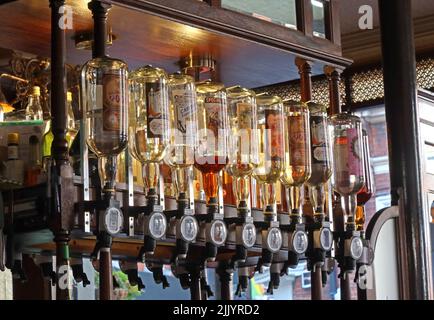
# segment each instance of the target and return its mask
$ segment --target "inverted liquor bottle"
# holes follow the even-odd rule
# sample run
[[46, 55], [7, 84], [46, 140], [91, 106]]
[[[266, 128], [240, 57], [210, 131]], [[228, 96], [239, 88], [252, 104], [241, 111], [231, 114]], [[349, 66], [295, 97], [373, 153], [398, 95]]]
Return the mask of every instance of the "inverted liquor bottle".
[[311, 175], [311, 150], [309, 112], [307, 105], [303, 103], [294, 101], [284, 101], [285, 117], [285, 154], [284, 171], [281, 177], [281, 181], [284, 186], [289, 189], [289, 203], [291, 218], [300, 221], [301, 215], [301, 188]]
[[280, 250], [282, 243], [282, 234], [278, 227], [276, 207], [276, 195], [275, 184], [279, 181], [284, 169], [285, 143], [283, 103], [280, 97], [264, 94], [256, 96], [257, 104], [257, 112], [259, 143], [259, 159], [258, 166], [253, 170], [253, 175], [256, 180], [262, 187], [262, 202], [264, 213], [264, 219], [269, 225], [268, 230], [262, 230], [263, 244], [263, 260], [270, 265], [272, 258], [272, 254]]
[[332, 154], [329, 127], [329, 122], [325, 107], [319, 104], [312, 103], [308, 103], [310, 114], [311, 151], [311, 168], [312, 168], [310, 177], [306, 182], [309, 187], [310, 197], [314, 207], [314, 215], [324, 215], [324, 207], [326, 194], [324, 188], [324, 186], [330, 178], [332, 174]]
[[237, 86], [228, 89], [228, 109], [230, 130], [229, 133], [229, 151], [228, 156], [229, 162], [226, 168], [227, 174], [233, 177], [233, 190], [237, 197], [237, 204], [240, 221], [236, 223], [236, 253], [232, 261], [244, 262], [247, 257], [247, 249], [252, 247], [256, 241], [256, 231], [251, 214], [249, 199], [250, 195], [250, 181], [249, 179], [259, 162], [259, 138], [257, 114], [256, 96], [253, 91]]
[[197, 118], [198, 107], [197, 109], [196, 86], [192, 77], [180, 73], [176, 73], [169, 76], [170, 113], [171, 125], [171, 141], [169, 149], [164, 160], [167, 165], [173, 170], [175, 183], [177, 201], [176, 220], [176, 254], [178, 258], [184, 259], [187, 255], [189, 243], [195, 240], [198, 232], [198, 223], [194, 216], [194, 201], [193, 178], [194, 152], [198, 145], [197, 134], [198, 125]]
[[[332, 248], [333, 242], [333, 236], [330, 227], [330, 223], [325, 218], [325, 208], [326, 192], [325, 187], [331, 176], [332, 172], [332, 157], [331, 144], [329, 130], [329, 123], [326, 111], [326, 107], [315, 103], [308, 103], [310, 115], [310, 124], [311, 156], [312, 168], [310, 177], [306, 182], [309, 192], [314, 214], [308, 221], [306, 213], [304, 213], [305, 220], [308, 230], [309, 244], [307, 253], [306, 253], [309, 270], [316, 272], [317, 268], [327, 267], [327, 263], [325, 263], [326, 257]], [[314, 287], [315, 290], [320, 289], [321, 283], [315, 282]], [[327, 272], [323, 270], [323, 276]], [[324, 277], [322, 283], [325, 281]]]
[[207, 202], [207, 213], [205, 226], [206, 260], [211, 261], [215, 260], [217, 253], [217, 248], [225, 243], [227, 236], [227, 229], [222, 212], [223, 204], [223, 200], [218, 198], [219, 184], [219, 175], [228, 162], [228, 145], [227, 141], [228, 131], [227, 95], [226, 90], [222, 84], [209, 81], [205, 81], [196, 85], [198, 113], [198, 144], [195, 154], [195, 166], [202, 174], [203, 184]]
[[227, 134], [228, 126], [227, 97], [226, 90], [222, 84], [207, 81], [197, 85], [196, 90], [197, 94], [198, 116], [198, 135], [199, 139], [195, 157], [195, 166], [202, 174], [204, 189], [208, 204], [218, 205], [218, 176], [220, 172], [228, 164], [228, 151]]
[[247, 207], [249, 198], [250, 188], [249, 178], [253, 173], [259, 162], [259, 140], [258, 131], [257, 110], [255, 93], [250, 90], [237, 86], [228, 89], [228, 108], [230, 133], [228, 142], [229, 146], [228, 159], [229, 161], [225, 171], [234, 178], [234, 190], [237, 197], [237, 203], [238, 207]]
[[134, 119], [131, 124], [132, 128], [132, 142], [130, 145], [131, 154], [143, 165], [143, 179], [148, 196], [152, 196], [157, 197], [157, 190], [159, 178], [159, 164], [163, 159], [168, 149], [170, 140], [169, 96], [168, 89], [168, 77], [164, 70], [147, 65], [130, 73], [130, 102], [131, 106], [134, 110]]
[[127, 78], [128, 74], [126, 62], [108, 57], [102, 57], [90, 60], [83, 67], [82, 72], [81, 87], [84, 104], [86, 127], [86, 142], [92, 152], [99, 158], [100, 162], [104, 162], [99, 167], [102, 186], [109, 193], [114, 192], [114, 187], [116, 171], [116, 157], [127, 147], [128, 135], [128, 85]]
[[363, 164], [365, 172], [365, 182], [362, 190], [357, 193], [357, 205], [355, 222], [356, 224], [356, 229], [360, 231], [364, 230], [365, 218], [366, 220], [364, 205], [370, 200], [372, 196], [375, 192], [375, 186], [374, 181], [373, 170], [371, 165], [369, 143], [369, 138], [367, 132], [364, 130], [362, 130], [363, 138]]
[[354, 216], [356, 208], [356, 194], [361, 191], [364, 186], [365, 178], [365, 171], [363, 161], [363, 146], [362, 125], [359, 117], [346, 113], [341, 113], [332, 116], [331, 120], [333, 136], [333, 161], [334, 165], [333, 180], [333, 186], [335, 191], [340, 194], [345, 217], [344, 221], [348, 224], [354, 224]]
[[188, 196], [189, 184], [192, 177], [192, 168], [194, 164], [194, 152], [198, 144], [197, 135], [198, 126], [197, 113], [196, 89], [193, 78], [187, 75], [183, 75], [178, 73], [169, 76], [169, 92], [171, 100], [171, 106], [170, 110], [172, 131], [170, 147], [165, 158], [165, 162], [175, 171], [175, 184], [177, 195], [181, 195]]

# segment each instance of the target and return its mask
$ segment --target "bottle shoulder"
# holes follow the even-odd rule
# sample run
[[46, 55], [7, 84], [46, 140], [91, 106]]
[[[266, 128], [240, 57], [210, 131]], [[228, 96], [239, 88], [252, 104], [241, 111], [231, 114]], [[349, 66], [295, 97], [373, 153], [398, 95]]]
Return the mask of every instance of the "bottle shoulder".
[[91, 69], [98, 69], [102, 68], [115, 69], [123, 69], [127, 72], [128, 67], [127, 63], [122, 60], [105, 56], [106, 57], [102, 57], [94, 58], [88, 61], [84, 64], [82, 68], [82, 72]]

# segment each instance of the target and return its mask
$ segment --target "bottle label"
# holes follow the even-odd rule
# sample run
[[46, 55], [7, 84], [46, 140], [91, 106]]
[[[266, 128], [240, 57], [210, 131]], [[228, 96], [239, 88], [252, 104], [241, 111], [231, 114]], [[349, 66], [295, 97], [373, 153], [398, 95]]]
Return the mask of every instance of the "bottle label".
[[305, 118], [302, 114], [297, 116], [291, 116], [288, 118], [289, 122], [288, 124], [289, 134], [289, 150], [290, 164], [293, 166], [305, 166], [309, 160], [306, 157], [306, 129]]
[[18, 146], [13, 145], [9, 145], [7, 149], [8, 151], [8, 159], [10, 160], [14, 160], [18, 159]]
[[218, 138], [218, 134], [219, 128], [222, 128], [222, 123], [221, 110], [223, 102], [221, 98], [217, 97], [206, 97], [204, 102], [205, 108], [207, 115], [207, 129], [213, 131], [215, 139], [217, 140]]
[[266, 144], [265, 148], [269, 151], [271, 161], [279, 161], [283, 160], [284, 156], [284, 143], [283, 139], [284, 135], [283, 120], [283, 115], [279, 111], [275, 110], [265, 110], [266, 124], [266, 136], [267, 138], [265, 142]]
[[120, 131], [120, 121], [121, 123], [120, 115], [121, 93], [121, 82], [120, 75], [116, 74], [112, 74], [108, 73], [103, 76], [102, 94], [103, 108], [103, 129], [106, 131]]
[[163, 126], [162, 103], [165, 103], [163, 99], [166, 98], [162, 95], [162, 91], [160, 87], [160, 83], [146, 83], [146, 97], [147, 119], [147, 128], [148, 138], [161, 138], [163, 134]]
[[334, 153], [335, 154], [334, 158], [336, 170], [336, 180], [339, 185], [343, 188], [349, 187], [351, 183], [350, 176], [361, 176], [360, 153], [358, 139], [357, 129], [350, 128], [346, 130], [346, 136], [338, 137], [335, 142]]
[[326, 164], [328, 159], [327, 148], [327, 129], [324, 117], [312, 116], [311, 115], [310, 120], [311, 137], [312, 149], [312, 164]]
[[246, 103], [237, 103], [237, 114], [238, 128], [241, 129], [245, 129], [247, 130], [252, 128], [252, 112], [251, 114], [252, 109], [250, 104]]
[[196, 98], [195, 94], [190, 90], [180, 89], [172, 90], [172, 98], [174, 106], [175, 111], [175, 115], [176, 127], [178, 131], [176, 134], [181, 134], [187, 144], [191, 144], [193, 141], [193, 137], [196, 131], [195, 125], [193, 121], [191, 121], [192, 115], [197, 112], [196, 103]]
[[350, 173], [359, 176], [361, 175], [361, 153], [359, 139], [356, 128], [349, 128], [351, 129], [347, 129], [347, 137], [349, 144], [350, 142], [350, 147], [348, 151], [348, 161], [349, 169]]
[[146, 145], [147, 147], [146, 138], [146, 134], [145, 130], [138, 130], [137, 132], [136, 130], [135, 137], [136, 141], [135, 145], [137, 152], [141, 155], [146, 153]]

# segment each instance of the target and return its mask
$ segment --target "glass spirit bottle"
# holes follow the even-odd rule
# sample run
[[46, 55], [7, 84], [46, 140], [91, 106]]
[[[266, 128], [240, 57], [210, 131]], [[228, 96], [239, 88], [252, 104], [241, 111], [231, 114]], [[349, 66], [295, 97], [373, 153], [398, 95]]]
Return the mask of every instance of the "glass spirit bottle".
[[189, 196], [189, 185], [192, 178], [192, 168], [194, 164], [194, 151], [198, 144], [197, 135], [198, 124], [197, 119], [197, 109], [196, 88], [192, 77], [178, 73], [170, 75], [169, 80], [171, 107], [170, 111], [172, 122], [171, 141], [169, 151], [164, 161], [174, 170], [175, 176], [175, 184], [177, 196]]
[[6, 179], [15, 181], [21, 184], [24, 182], [24, 164], [23, 160], [19, 159], [19, 145], [20, 137], [18, 133], [9, 133], [7, 137], [7, 160], [4, 167], [4, 175]]
[[32, 93], [33, 94], [29, 95], [28, 102], [26, 108], [26, 120], [43, 120], [43, 113], [42, 106], [40, 100], [40, 88], [39, 86], [36, 86], [32, 87]]
[[228, 164], [225, 171], [234, 178], [234, 194], [236, 194], [238, 207], [246, 207], [249, 202], [250, 187], [249, 178], [259, 163], [259, 142], [256, 97], [253, 91], [237, 86], [228, 89], [228, 103], [229, 125], [230, 129], [229, 140]]
[[227, 101], [227, 96], [226, 91], [223, 85], [209, 81], [205, 81], [197, 85], [198, 123], [198, 133], [199, 141], [195, 158], [195, 166], [202, 174], [203, 185], [208, 205], [213, 203], [218, 206], [218, 175], [228, 162], [227, 135], [228, 124]]
[[284, 123], [283, 104], [281, 99], [277, 96], [263, 95], [257, 95], [257, 113], [259, 133], [259, 157], [258, 166], [254, 169], [253, 174], [257, 182], [262, 185], [262, 202], [263, 208], [266, 213], [276, 213], [276, 200], [275, 185], [279, 180], [283, 173], [284, 169], [285, 145]]
[[177, 201], [176, 232], [176, 252], [178, 258], [185, 259], [188, 251], [188, 244], [196, 239], [199, 227], [198, 223], [194, 215], [194, 198], [193, 176], [194, 154], [195, 150], [198, 145], [197, 132], [198, 128], [197, 113], [198, 112], [197, 105], [196, 86], [192, 77], [178, 72], [169, 76], [169, 92], [171, 103], [170, 113], [171, 117], [172, 136], [169, 150], [165, 158], [165, 162], [169, 165], [173, 172]]
[[37, 136], [33, 135], [29, 139], [29, 162], [26, 171], [26, 180], [25, 184], [28, 186], [32, 186], [40, 183], [41, 170], [42, 170], [40, 155], [40, 144]]
[[131, 154], [142, 164], [143, 168], [142, 173], [146, 191], [148, 196], [158, 198], [157, 193], [160, 172], [159, 168], [159, 164], [163, 159], [168, 151], [170, 140], [170, 124], [169, 105], [168, 76], [164, 70], [147, 65], [131, 72], [129, 81], [130, 85], [130, 104], [134, 111], [134, 118], [131, 124], [133, 133], [130, 148]]
[[235, 227], [236, 239], [236, 254], [232, 259], [239, 262], [245, 261], [247, 254], [247, 248], [251, 248], [256, 243], [256, 230], [251, 217], [251, 207], [249, 199], [250, 195], [250, 179], [254, 170], [259, 165], [259, 138], [257, 112], [256, 97], [255, 92], [238, 86], [228, 88], [228, 108], [230, 129], [229, 134], [229, 149], [228, 156], [229, 162], [226, 168], [226, 173], [232, 177], [235, 183], [231, 183], [234, 187], [227, 190], [233, 189], [237, 199], [236, 203], [238, 210], [238, 214], [242, 222], [238, 222]]
[[324, 215], [325, 210], [324, 209], [326, 193], [325, 194], [324, 186], [330, 179], [332, 172], [332, 157], [331, 144], [329, 130], [329, 121], [327, 115], [326, 108], [320, 104], [308, 103], [310, 114], [311, 151], [311, 166], [312, 168], [310, 177], [306, 183], [309, 187], [310, 196], [313, 206], [315, 215]]
[[289, 189], [289, 203], [291, 218], [301, 220], [301, 213], [300, 209], [301, 205], [301, 188], [310, 176], [311, 172], [311, 151], [309, 113], [307, 105], [301, 102], [289, 101], [284, 101], [285, 117], [285, 153], [284, 172], [281, 178], [282, 184]]
[[264, 213], [264, 219], [268, 224], [268, 229], [262, 231], [263, 260], [265, 264], [271, 265], [272, 257], [273, 253], [277, 253], [280, 249], [282, 245], [282, 234], [278, 226], [277, 218], [276, 191], [275, 185], [279, 180], [284, 170], [285, 145], [284, 120], [283, 104], [281, 98], [266, 94], [256, 96], [257, 104], [257, 112], [259, 143], [259, 159], [257, 167], [253, 171], [253, 175], [256, 180], [261, 186], [262, 202]]
[[66, 139], [68, 143], [68, 147], [70, 148], [74, 140], [77, 135], [79, 129], [75, 120], [72, 104], [72, 94], [69, 90], [67, 93], [67, 130]]
[[128, 127], [128, 84], [127, 79], [128, 73], [126, 63], [120, 60], [104, 56], [90, 60], [83, 66], [81, 74], [81, 92], [83, 99], [83, 108], [85, 117], [86, 133], [86, 142], [92, 152], [98, 157], [101, 162], [99, 166], [101, 182], [103, 188], [107, 194], [114, 193], [114, 187], [116, 171], [116, 157], [127, 147]]
[[228, 163], [228, 142], [227, 144], [228, 130], [227, 95], [226, 90], [222, 84], [209, 81], [205, 81], [196, 85], [198, 112], [198, 145], [196, 149], [195, 160], [195, 166], [202, 174], [203, 187], [207, 201], [207, 212], [208, 218], [205, 224], [206, 259], [209, 261], [214, 261], [217, 254], [217, 248], [225, 243], [227, 236], [227, 228], [223, 218], [223, 198], [218, 196], [223, 194], [223, 189], [219, 194], [219, 176], [221, 172]]
[[45, 125], [42, 141], [42, 163], [44, 172], [47, 172], [48, 170], [49, 163], [51, 158], [51, 148], [54, 137], [51, 128], [51, 116], [50, 114], [48, 120], [46, 120]]
[[371, 165], [369, 143], [369, 138], [367, 132], [364, 130], [362, 130], [363, 138], [363, 162], [365, 173], [365, 182], [362, 190], [357, 193], [357, 205], [355, 222], [356, 224], [356, 229], [363, 232], [366, 217], [365, 216], [365, 206], [375, 192], [375, 186], [374, 181], [373, 170]]
[[356, 208], [356, 194], [361, 191], [364, 185], [365, 179], [365, 171], [363, 161], [363, 145], [362, 126], [360, 118], [354, 115], [347, 113], [341, 113], [332, 116], [331, 121], [333, 128], [333, 158], [334, 162], [333, 183], [334, 190], [341, 196], [342, 207], [344, 212], [344, 221], [348, 224], [354, 224], [354, 216]]

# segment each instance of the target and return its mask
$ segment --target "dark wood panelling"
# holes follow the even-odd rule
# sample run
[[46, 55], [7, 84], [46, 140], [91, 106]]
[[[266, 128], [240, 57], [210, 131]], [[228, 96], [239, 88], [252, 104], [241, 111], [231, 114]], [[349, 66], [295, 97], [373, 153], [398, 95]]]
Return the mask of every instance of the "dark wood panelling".
[[[111, 56], [124, 59], [132, 69], [145, 64], [160, 66], [171, 72], [178, 70], [177, 62], [180, 58], [189, 54], [199, 54], [210, 53], [214, 55], [220, 69], [221, 81], [228, 85], [240, 84], [247, 87], [256, 87], [298, 78], [297, 70], [293, 65], [295, 54], [304, 57], [309, 55], [321, 61], [313, 65], [313, 74], [322, 74], [323, 63], [347, 65], [350, 61], [340, 58], [340, 47], [326, 40], [313, 37], [305, 37], [302, 33], [258, 19], [220, 8], [211, 8], [208, 4], [192, 0], [177, 1], [171, 0], [146, 1], [132, 0], [109, 1], [116, 4], [109, 14], [109, 25], [118, 39], [107, 51]], [[37, 0], [21, 0], [4, 5], [0, 11], [0, 42], [2, 47], [10, 48], [49, 57], [50, 53], [50, 26], [48, 2]], [[66, 30], [67, 44], [67, 62], [74, 64], [82, 64], [91, 57], [91, 52], [75, 49], [73, 37], [77, 33], [92, 30], [91, 14], [86, 5], [87, 1], [65, 1], [73, 10], [73, 30]], [[164, 19], [158, 16], [165, 16], [171, 19]], [[139, 9], [126, 8], [134, 6]], [[172, 21], [183, 21], [187, 24]]]

